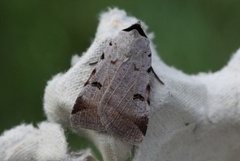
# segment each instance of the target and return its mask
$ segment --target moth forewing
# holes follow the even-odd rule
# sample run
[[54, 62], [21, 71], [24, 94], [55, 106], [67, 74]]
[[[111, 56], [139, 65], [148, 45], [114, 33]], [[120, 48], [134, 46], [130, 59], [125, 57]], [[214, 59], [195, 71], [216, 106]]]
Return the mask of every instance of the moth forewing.
[[103, 70], [104, 71], [106, 66], [106, 62], [102, 61], [101, 61], [92, 72], [89, 78], [85, 84], [84, 85], [82, 90], [78, 96], [72, 110], [70, 121], [72, 126], [74, 127], [79, 126], [83, 128], [92, 129], [92, 130], [105, 131], [105, 127], [101, 123], [99, 115], [97, 113], [97, 107], [101, 99], [101, 95], [104, 93], [105, 89], [106, 88], [102, 88], [102, 83], [104, 80], [104, 78], [99, 76], [104, 73], [100, 73], [96, 71], [101, 70]]
[[[102, 123], [105, 127], [108, 132], [123, 139], [130, 143], [135, 144], [139, 144], [142, 140], [146, 132], [147, 128], [149, 112], [149, 92], [150, 88], [148, 88], [150, 80], [149, 73], [148, 69], [151, 67], [151, 54], [149, 44], [149, 40], [144, 36], [139, 33], [144, 33], [139, 24], [135, 25], [131, 26], [129, 30], [125, 30], [121, 31], [115, 39], [113, 39], [112, 45], [108, 49], [108, 54], [110, 56], [106, 58], [110, 60], [108, 60], [116, 70], [111, 78], [111, 80], [102, 98], [98, 107], [98, 113], [100, 117]], [[112, 57], [112, 53], [116, 53], [118, 54]], [[111, 72], [111, 67], [107, 70]], [[114, 60], [111, 58], [114, 57]]]
[[146, 134], [149, 114], [150, 96], [150, 77], [149, 73], [152, 71], [151, 64], [151, 51], [149, 45], [149, 40], [141, 27], [140, 22], [133, 25], [119, 32], [119, 33], [109, 44], [101, 57], [101, 60], [92, 73], [79, 95], [73, 108], [71, 117], [71, 121], [74, 126], [79, 126], [85, 128], [101, 131], [105, 130], [109, 133], [135, 145], [141, 143], [145, 134]]

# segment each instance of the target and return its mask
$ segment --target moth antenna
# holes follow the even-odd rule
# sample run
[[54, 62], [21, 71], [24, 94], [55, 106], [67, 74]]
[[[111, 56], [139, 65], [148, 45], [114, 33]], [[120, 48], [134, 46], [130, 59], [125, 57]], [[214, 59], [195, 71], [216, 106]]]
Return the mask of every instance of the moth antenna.
[[151, 66], [152, 72], [159, 82], [163, 84], [164, 86], [164, 82], [161, 80]]

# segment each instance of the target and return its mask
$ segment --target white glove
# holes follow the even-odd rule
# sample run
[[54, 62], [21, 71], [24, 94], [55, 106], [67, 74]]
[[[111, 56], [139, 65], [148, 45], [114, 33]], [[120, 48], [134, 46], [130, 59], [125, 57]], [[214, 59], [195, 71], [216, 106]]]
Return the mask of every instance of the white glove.
[[[94, 143], [101, 153], [105, 161], [125, 161], [132, 155], [134, 161], [158, 161], [162, 160], [181, 161], [239, 161], [240, 141], [240, 88], [239, 84], [240, 80], [240, 51], [235, 54], [227, 65], [219, 71], [214, 73], [201, 73], [197, 75], [188, 75], [178, 70], [163, 63], [159, 57], [152, 43], [151, 42], [152, 58], [152, 65], [155, 71], [164, 83], [163, 85], [157, 81], [155, 77], [151, 77], [151, 116], [150, 114], [147, 133], [143, 141], [135, 150], [133, 155], [133, 146], [109, 134], [100, 133], [96, 131], [79, 128], [73, 129], [70, 125], [69, 119], [72, 108], [79, 93], [94, 67], [89, 65], [89, 63], [98, 61], [107, 44], [108, 40], [118, 33], [121, 30], [137, 22], [136, 18], [127, 16], [123, 10], [113, 9], [101, 14], [100, 20], [95, 39], [89, 49], [80, 57], [74, 56], [72, 60], [72, 66], [67, 72], [56, 75], [53, 79], [49, 81], [45, 91], [44, 102], [44, 110], [50, 123], [42, 123], [38, 129], [34, 129], [31, 125], [23, 125], [4, 133], [0, 138], [0, 160], [11, 160], [17, 154], [21, 154], [26, 158], [31, 157], [35, 160], [42, 160], [45, 155], [50, 157], [53, 153], [55, 159], [51, 158], [47, 160], [64, 160], [75, 158], [67, 152], [67, 145], [63, 131], [58, 124], [71, 129], [78, 134], [86, 137]], [[17, 128], [27, 128], [29, 132], [23, 136], [20, 129], [18, 133]], [[87, 157], [93, 156], [88, 150]], [[35, 141], [37, 146], [33, 146], [28, 150]], [[31, 136], [39, 136], [32, 140]], [[57, 154], [55, 148], [60, 148]], [[14, 139], [13, 135], [20, 139]], [[147, 26], [143, 25], [146, 31]], [[43, 150], [44, 147], [50, 150]], [[44, 141], [39, 143], [39, 139]], [[81, 153], [83, 157], [85, 153]]]
[[46, 122], [43, 122], [37, 126], [39, 128], [35, 128], [31, 125], [27, 125], [23, 124], [9, 130], [3, 133], [0, 138], [0, 160], [3, 161], [90, 161], [87, 159], [92, 159], [92, 161], [96, 160], [91, 153], [92, 152], [88, 149], [68, 154], [68, 149], [65, 135], [63, 130], [59, 124]]

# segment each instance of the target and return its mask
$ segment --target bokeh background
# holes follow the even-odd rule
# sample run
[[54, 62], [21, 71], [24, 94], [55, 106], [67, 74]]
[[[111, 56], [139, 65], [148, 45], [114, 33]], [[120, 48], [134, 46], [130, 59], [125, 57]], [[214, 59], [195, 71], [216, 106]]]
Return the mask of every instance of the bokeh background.
[[[42, 0], [0, 0], [0, 67], [1, 71], [0, 80], [0, 133], [7, 129], [22, 123], [31, 123], [35, 124], [46, 119], [42, 108], [44, 89], [47, 81], [55, 74], [66, 71], [70, 66], [70, 60], [72, 55], [78, 53], [80, 54], [88, 48], [94, 36], [98, 22], [98, 14], [110, 7], [116, 6], [127, 11], [130, 15], [134, 15], [148, 24], [149, 30], [155, 33], [154, 43], [155, 43], [162, 59], [168, 64], [182, 70], [187, 73], [192, 74], [200, 72], [216, 71], [226, 64], [230, 57], [240, 46], [240, 1], [224, 0], [169, 0], [143, 1], [135, 0], [118, 2], [103, 0], [99, 1], [61, 0], [54, 1]], [[67, 131], [72, 147], [91, 146], [90, 142], [82, 144], [79, 138]]]

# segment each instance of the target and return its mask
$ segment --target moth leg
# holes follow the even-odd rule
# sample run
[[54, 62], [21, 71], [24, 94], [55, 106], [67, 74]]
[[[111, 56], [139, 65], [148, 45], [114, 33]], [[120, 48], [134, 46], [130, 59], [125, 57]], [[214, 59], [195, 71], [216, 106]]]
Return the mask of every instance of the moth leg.
[[105, 127], [105, 128], [109, 133], [122, 139], [132, 144], [136, 145], [142, 142], [144, 136], [142, 132], [138, 126], [131, 120], [126, 117], [124, 117], [115, 110], [112, 108], [114, 110], [104, 110], [106, 111], [101, 110], [99, 111], [103, 111], [100, 114], [100, 118], [102, 123]]

